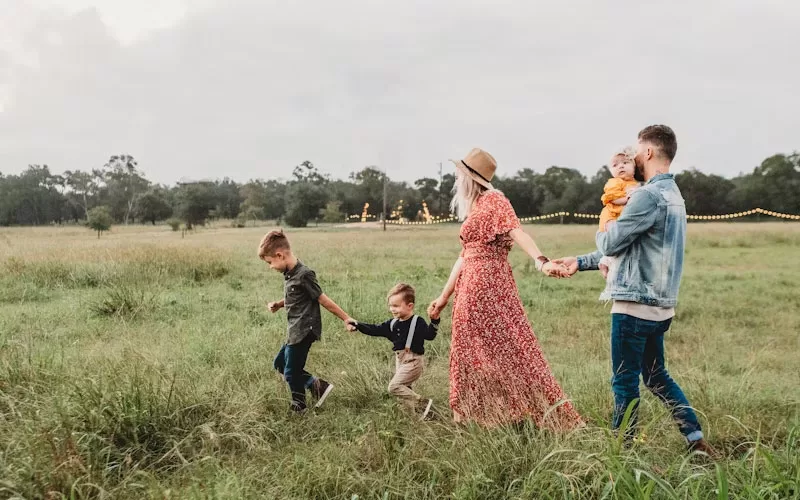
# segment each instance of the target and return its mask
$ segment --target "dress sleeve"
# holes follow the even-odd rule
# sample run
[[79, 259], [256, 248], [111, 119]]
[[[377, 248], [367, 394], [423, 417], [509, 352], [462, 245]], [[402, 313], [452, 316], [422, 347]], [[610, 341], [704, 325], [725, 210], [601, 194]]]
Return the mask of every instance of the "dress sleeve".
[[500, 192], [490, 193], [491, 198], [487, 200], [490, 204], [490, 208], [489, 212], [491, 219], [491, 223], [487, 225], [490, 233], [486, 235], [488, 240], [492, 240], [498, 235], [502, 235], [520, 227], [520, 222], [509, 200]]
[[604, 188], [604, 192], [601, 198], [601, 202], [606, 205], [617, 199], [627, 197], [626, 186], [626, 182], [621, 179], [613, 178], [608, 180]]

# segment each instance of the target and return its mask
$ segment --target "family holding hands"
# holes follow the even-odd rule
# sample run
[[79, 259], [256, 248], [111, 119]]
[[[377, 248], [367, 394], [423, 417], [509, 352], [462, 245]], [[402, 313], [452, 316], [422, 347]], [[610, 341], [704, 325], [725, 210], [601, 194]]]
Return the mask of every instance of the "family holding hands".
[[430, 324], [415, 314], [415, 290], [402, 282], [389, 291], [387, 301], [392, 318], [380, 324], [364, 324], [353, 319], [321, 291], [314, 272], [296, 258], [283, 231], [272, 231], [261, 240], [257, 256], [285, 276], [284, 299], [267, 305], [272, 312], [287, 308], [288, 339], [274, 360], [274, 368], [283, 375], [292, 393], [291, 409], [302, 413], [306, 408], [306, 392], [310, 392], [318, 408], [330, 394], [334, 385], [304, 370], [311, 344], [321, 338], [320, 305], [344, 321], [348, 329], [391, 340], [397, 368], [387, 390], [423, 418], [429, 417], [433, 402], [413, 391], [412, 386], [421, 376], [424, 364], [424, 343], [437, 337], [440, 315], [453, 297], [449, 370], [450, 387], [449, 402], [455, 422], [471, 421], [489, 427], [531, 420], [538, 426], [565, 432], [585, 425], [551, 371], [523, 307], [507, 255], [515, 243], [530, 256], [538, 270], [549, 277], [567, 278], [580, 271], [601, 270], [607, 281], [600, 299], [612, 301], [611, 340], [612, 386], [614, 397], [612, 428], [619, 429], [629, 408], [632, 414], [624, 436], [631, 440], [635, 431], [640, 376], [648, 389], [668, 406], [690, 450], [715, 455], [706, 441], [695, 413], [678, 384], [670, 376], [665, 366], [664, 337], [674, 317], [683, 264], [686, 227], [685, 204], [669, 168], [678, 148], [672, 128], [656, 124], [640, 131], [636, 147], [622, 149], [612, 157], [609, 168], [612, 175], [602, 193], [603, 210], [596, 238], [596, 250], [584, 255], [549, 260], [522, 227], [508, 199], [491, 185], [498, 164], [490, 154], [477, 148], [455, 163], [457, 174], [451, 209], [463, 223], [460, 232], [462, 250], [440, 295], [427, 308]]

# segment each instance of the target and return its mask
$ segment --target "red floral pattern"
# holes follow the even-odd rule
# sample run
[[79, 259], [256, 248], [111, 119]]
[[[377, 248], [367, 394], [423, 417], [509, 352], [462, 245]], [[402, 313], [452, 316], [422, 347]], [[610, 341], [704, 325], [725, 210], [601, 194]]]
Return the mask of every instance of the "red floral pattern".
[[562, 430], [572, 429], [583, 424], [581, 419], [555, 379], [539, 345], [521, 302], [508, 258], [513, 242], [508, 233], [521, 226], [509, 200], [498, 191], [488, 191], [481, 196], [461, 229], [463, 266], [456, 287], [456, 296], [453, 307], [452, 340], [450, 359], [450, 404], [456, 421], [474, 421], [487, 427], [532, 418], [538, 426]]

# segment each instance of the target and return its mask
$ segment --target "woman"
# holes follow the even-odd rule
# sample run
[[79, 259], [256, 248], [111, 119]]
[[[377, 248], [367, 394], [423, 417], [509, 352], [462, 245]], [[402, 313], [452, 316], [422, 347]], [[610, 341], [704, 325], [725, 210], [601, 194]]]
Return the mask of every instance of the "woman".
[[544, 257], [531, 237], [520, 228], [520, 223], [508, 199], [490, 185], [496, 169], [495, 159], [485, 151], [473, 149], [463, 161], [453, 161], [457, 168], [456, 190], [451, 208], [463, 222], [460, 235], [463, 250], [442, 293], [429, 307], [429, 313], [440, 313], [446, 306], [452, 294], [456, 292], [453, 312], [450, 363], [450, 404], [456, 421], [473, 421], [485, 426], [513, 423], [532, 418], [539, 427], [566, 430], [582, 425], [581, 419], [555, 379], [543, 354], [523, 308], [508, 259], [514, 241], [533, 259], [537, 269], [551, 277], [567, 277], [567, 270]]

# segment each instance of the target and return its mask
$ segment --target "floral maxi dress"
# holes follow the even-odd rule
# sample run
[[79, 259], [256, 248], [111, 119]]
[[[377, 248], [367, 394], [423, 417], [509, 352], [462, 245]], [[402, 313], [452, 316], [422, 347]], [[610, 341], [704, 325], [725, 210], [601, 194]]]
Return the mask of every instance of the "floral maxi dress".
[[450, 364], [450, 404], [456, 421], [472, 421], [485, 426], [494, 426], [532, 418], [539, 427], [566, 430], [582, 425], [581, 418], [566, 397], [551, 371], [523, 308], [508, 258], [513, 242], [508, 233], [521, 225], [508, 199], [500, 191], [489, 191], [480, 196], [461, 229], [463, 265], [457, 284], [453, 312]]

